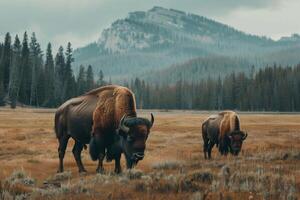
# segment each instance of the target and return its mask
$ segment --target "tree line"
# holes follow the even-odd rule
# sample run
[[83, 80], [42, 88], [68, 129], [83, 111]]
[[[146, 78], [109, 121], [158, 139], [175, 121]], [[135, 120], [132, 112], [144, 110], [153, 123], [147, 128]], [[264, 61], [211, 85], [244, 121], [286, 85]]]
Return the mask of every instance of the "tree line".
[[232, 73], [222, 78], [208, 78], [200, 80], [197, 82], [190, 82], [179, 80], [174, 84], [150, 84], [137, 78], [129, 83], [124, 83], [133, 90], [136, 96], [138, 108], [151, 109], [185, 109], [208, 110], [215, 110], [234, 109], [248, 111], [300, 111], [300, 64], [293, 67], [268, 66], [255, 72], [255, 66], [250, 74], [245, 72], [239, 73]]
[[102, 72], [100, 69], [97, 82], [94, 79], [94, 74], [92, 66], [90, 64], [88, 67], [80, 66], [80, 70], [78, 75], [76, 78], [72, 70], [72, 63], [74, 62], [73, 51], [70, 41], [67, 45], [65, 51], [62, 46], [60, 46], [54, 58], [51, 43], [48, 43], [45, 56], [37, 39], [35, 33], [32, 33], [29, 41], [27, 33], [24, 32], [22, 43], [17, 35], [16, 35], [13, 43], [9, 32], [5, 36], [4, 42], [0, 44], [0, 105], [10, 104], [11, 108], [15, 108], [17, 104], [34, 106], [39, 107], [55, 107], [72, 97], [79, 95], [91, 89], [105, 84], [104, 77]]
[[[136, 98], [137, 107], [145, 109], [181, 109], [214, 110], [235, 109], [249, 111], [300, 111], [300, 64], [293, 67], [270, 66], [255, 71], [254, 65], [249, 72], [236, 72], [223, 77], [211, 77], [189, 80], [185, 77], [181, 78], [175, 82], [167, 83], [154, 83], [137, 78], [123, 84], [134, 91]], [[72, 69], [72, 65], [74, 61], [71, 43], [68, 43], [65, 50], [61, 45], [54, 58], [51, 43], [47, 44], [46, 53], [44, 54], [33, 32], [29, 41], [26, 31], [21, 42], [17, 34], [11, 43], [11, 35], [7, 33], [3, 43], [0, 43], [0, 105], [10, 104], [11, 108], [15, 108], [17, 104], [22, 105], [28, 105], [36, 107], [56, 107], [65, 101], [71, 98], [82, 94], [91, 89], [108, 84], [104, 79], [104, 75], [101, 70], [95, 76], [91, 65], [85, 66], [81, 65], [77, 76], [75, 76]]]

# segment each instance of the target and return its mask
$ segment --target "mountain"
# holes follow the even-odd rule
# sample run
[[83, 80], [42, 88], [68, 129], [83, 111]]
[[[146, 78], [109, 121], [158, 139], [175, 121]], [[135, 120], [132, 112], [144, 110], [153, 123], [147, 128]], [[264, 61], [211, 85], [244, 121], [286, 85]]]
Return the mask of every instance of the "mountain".
[[[215, 58], [219, 60], [223, 56], [226, 62], [232, 58], [240, 58], [247, 61], [248, 65], [239, 68], [247, 68], [253, 64], [262, 64], [276, 62], [281, 63], [280, 59], [273, 55], [278, 55], [287, 54], [289, 60], [283, 59], [283, 64], [293, 64], [300, 61], [298, 55], [294, 53], [300, 51], [300, 37], [296, 34], [290, 37], [284, 37], [277, 41], [265, 37], [261, 37], [244, 33], [229, 26], [204, 17], [172, 9], [167, 9], [160, 7], [155, 7], [146, 12], [139, 11], [130, 13], [125, 19], [120, 19], [116, 21], [108, 28], [103, 31], [98, 41], [78, 49], [74, 51], [75, 63], [75, 70], [76, 72], [80, 64], [90, 64], [97, 69], [102, 69], [105, 74], [115, 80], [120, 80], [136, 76], [158, 73], [162, 70], [186, 63], [190, 60], [197, 59], [203, 59], [207, 61], [214, 62]], [[218, 66], [224, 68], [221, 61]], [[222, 71], [215, 71], [221, 73]]]

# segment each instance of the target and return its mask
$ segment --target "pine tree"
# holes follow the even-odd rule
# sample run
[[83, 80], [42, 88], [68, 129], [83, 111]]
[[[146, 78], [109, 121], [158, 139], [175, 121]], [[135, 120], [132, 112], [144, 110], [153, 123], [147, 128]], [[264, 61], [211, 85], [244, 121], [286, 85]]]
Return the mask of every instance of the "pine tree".
[[5, 104], [4, 97], [5, 99], [5, 93], [4, 89], [3, 82], [0, 82], [0, 106], [4, 106]]
[[65, 69], [65, 63], [64, 50], [62, 46], [60, 46], [56, 55], [55, 60], [55, 105], [58, 105], [62, 103], [64, 95], [63, 94], [64, 77]]
[[66, 59], [64, 75], [64, 81], [63, 88], [64, 94], [63, 99], [66, 100], [74, 96], [76, 90], [75, 85], [75, 79], [73, 75], [72, 68], [72, 63], [74, 62], [73, 53], [73, 52], [70, 41], [69, 43], [68, 41], [67, 48], [65, 54]]
[[176, 91], [175, 96], [175, 102], [176, 108], [181, 109], [182, 107], [182, 83], [183, 85], [182, 80], [180, 77], [180, 80], [177, 81], [175, 86], [176, 90], [175, 88]]
[[45, 81], [44, 79], [45, 85], [45, 100], [43, 104], [45, 106], [50, 107], [54, 106], [55, 98], [54, 100], [55, 90], [55, 80], [54, 82], [55, 76], [54, 65], [54, 61], [52, 53], [52, 48], [51, 43], [48, 43], [46, 52], [45, 71]]
[[8, 91], [9, 97], [11, 104], [11, 108], [16, 108], [17, 99], [18, 97], [20, 76], [21, 58], [21, 44], [17, 34], [13, 45], [12, 54], [12, 61], [10, 69], [10, 74]]
[[2, 43], [0, 43], [0, 83], [3, 83], [3, 75], [2, 64], [3, 54], [3, 50], [4, 48]]
[[38, 92], [38, 79], [40, 72], [40, 71], [42, 64], [42, 52], [40, 46], [37, 41], [35, 34], [36, 33], [32, 33], [30, 44], [30, 58], [29, 56], [31, 67], [32, 65], [31, 77], [30, 98], [30, 105], [38, 106], [40, 98]]
[[1, 65], [2, 71], [3, 69], [2, 77], [4, 89], [7, 93], [8, 89], [10, 73], [11, 57], [11, 37], [9, 33], [7, 33], [5, 37], [5, 38], [2, 61]]
[[97, 84], [99, 87], [106, 85], [105, 84], [103, 71], [101, 69], [99, 72]]
[[86, 84], [87, 90], [89, 90], [93, 89], [95, 85], [94, 82], [94, 77], [93, 70], [91, 65], [89, 65], [87, 71]]
[[141, 87], [141, 82], [139, 78], [136, 78], [134, 82], [134, 91], [136, 99], [136, 104], [138, 108], [142, 108], [143, 103], [141, 102], [143, 101], [142, 98], [141, 92], [142, 94]]
[[223, 108], [223, 101], [222, 96], [223, 98], [222, 91], [222, 82], [220, 77], [219, 75], [217, 84], [216, 88], [217, 92], [216, 90], [217, 100], [217, 109], [220, 110]]
[[45, 74], [45, 70], [43, 62], [43, 60], [39, 57], [40, 64], [38, 65], [37, 74], [37, 106], [42, 106], [45, 101], [46, 101], [46, 83], [45, 81], [47, 74]]
[[20, 86], [19, 98], [20, 102], [21, 102], [28, 105], [30, 103], [31, 85], [32, 74], [32, 70], [31, 66], [29, 62], [29, 52], [28, 39], [27, 32], [25, 32], [23, 37], [22, 46], [21, 64], [21, 68], [20, 77], [21, 77]]
[[81, 95], [82, 94], [87, 90], [86, 87], [87, 89], [86, 84], [86, 74], [85, 69], [83, 65], [80, 65], [79, 73], [77, 79], [77, 95]]
[[2, 43], [0, 43], [0, 106], [4, 106], [5, 105], [4, 96], [5, 98], [5, 93], [3, 83], [3, 72], [2, 65], [3, 55], [4, 47]]

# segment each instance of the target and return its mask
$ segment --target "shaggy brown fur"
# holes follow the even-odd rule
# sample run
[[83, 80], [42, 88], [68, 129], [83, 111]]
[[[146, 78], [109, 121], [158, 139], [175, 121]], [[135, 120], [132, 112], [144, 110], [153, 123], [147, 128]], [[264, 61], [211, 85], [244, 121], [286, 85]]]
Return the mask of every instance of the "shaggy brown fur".
[[103, 134], [109, 134], [109, 132], [102, 131], [110, 129], [113, 130], [117, 129], [120, 121], [124, 114], [131, 117], [136, 117], [136, 107], [134, 95], [129, 89], [124, 87], [118, 86], [108, 86], [104, 87], [91, 91], [85, 95], [91, 95], [96, 96], [99, 100], [97, 104], [96, 108], [93, 114], [93, 123], [92, 134], [100, 135]]
[[232, 132], [241, 130], [240, 129], [240, 125], [239, 119], [236, 113], [232, 111], [224, 111], [218, 114], [223, 117], [222, 118], [222, 119], [219, 126], [220, 132], [219, 139], [222, 140], [223, 140], [226, 134]]
[[[108, 160], [115, 159], [117, 172], [120, 172], [120, 166], [119, 162], [122, 151], [127, 150], [127, 156], [133, 156], [132, 159], [141, 160], [144, 154], [145, 144], [145, 139], [137, 137], [136, 138], [133, 144], [134, 150], [129, 151], [128, 144], [125, 149], [126, 142], [120, 143], [116, 143], [120, 140], [116, 134], [123, 116], [125, 116], [124, 125], [133, 130], [130, 133], [132, 138], [136, 136], [135, 134], [142, 134], [144, 138], [147, 138], [150, 129], [153, 123], [154, 117], [151, 123], [149, 120], [142, 118], [138, 118], [136, 112], [136, 106], [134, 94], [127, 88], [115, 85], [110, 85], [95, 89], [81, 96], [69, 100], [59, 107], [55, 115], [55, 130], [59, 143], [59, 147], [58, 149], [60, 162], [58, 171], [63, 172], [63, 159], [69, 138], [72, 137], [75, 141], [74, 147], [72, 151], [80, 172], [84, 172], [85, 170], [81, 161], [81, 152], [83, 148], [86, 148], [86, 144], [91, 144], [89, 149], [92, 160], [99, 160], [98, 170], [102, 171], [102, 162], [105, 156], [106, 156]], [[135, 130], [135, 126], [141, 126], [142, 129]], [[147, 129], [147, 134], [144, 134], [144, 129]], [[128, 136], [122, 132], [125, 139]], [[143, 141], [138, 146], [139, 140]], [[129, 162], [131, 167], [132, 163]], [[136, 148], [140, 146], [142, 148]]]
[[232, 111], [224, 111], [216, 115], [209, 116], [202, 124], [202, 136], [204, 143], [204, 155], [206, 159], [208, 154], [208, 158], [212, 157], [211, 156], [211, 150], [215, 144], [219, 147], [220, 153], [226, 155], [229, 151], [235, 155], [237, 155], [241, 149], [242, 141], [248, 136], [240, 130], [240, 121], [236, 113]]

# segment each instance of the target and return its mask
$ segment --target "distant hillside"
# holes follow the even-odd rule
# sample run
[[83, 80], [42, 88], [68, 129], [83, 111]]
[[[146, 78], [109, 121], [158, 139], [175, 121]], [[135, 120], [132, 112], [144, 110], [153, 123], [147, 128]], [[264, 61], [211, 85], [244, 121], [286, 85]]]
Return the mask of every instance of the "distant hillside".
[[154, 71], [150, 73], [143, 74], [141, 77], [151, 83], [159, 82], [165, 84], [173, 84], [180, 80], [187, 82], [198, 82], [204, 78], [205, 80], [209, 77], [215, 79], [219, 77], [222, 78], [226, 75], [235, 72], [244, 72], [248, 73], [252, 70], [251, 65], [247, 60], [239, 58], [233, 58], [222, 56], [212, 56], [208, 57], [202, 57], [190, 60], [186, 62], [179, 64], [173, 65], [167, 68], [163, 69], [159, 71]]
[[[155, 7], [146, 12], [131, 12], [127, 18], [117, 20], [108, 28], [103, 31], [98, 41], [90, 44], [85, 47], [78, 49], [74, 52], [75, 62], [75, 72], [80, 64], [90, 64], [96, 69], [102, 69], [105, 74], [113, 79], [122, 79], [143, 74], [150, 72], [159, 71], [179, 63], [187, 62], [192, 59], [203, 57], [207, 58], [216, 56], [219, 58], [223, 57], [226, 60], [238, 57], [252, 64], [260, 63], [262, 65], [275, 62], [287, 64], [294, 64], [300, 61], [299, 56], [295, 52], [300, 52], [300, 36], [296, 34], [290, 37], [285, 37], [278, 41], [275, 41], [269, 38], [246, 34], [231, 27], [204, 17], [175, 10]], [[232, 71], [222, 65], [222, 61], [218, 61], [215, 68], [219, 73], [221, 69], [227, 71]], [[238, 68], [247, 68], [245, 65]], [[207, 59], [213, 62], [215, 59]], [[283, 52], [285, 56], [280, 56]]]

